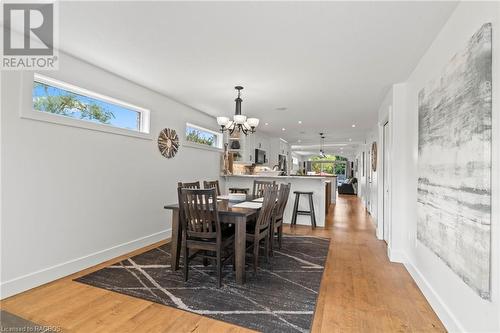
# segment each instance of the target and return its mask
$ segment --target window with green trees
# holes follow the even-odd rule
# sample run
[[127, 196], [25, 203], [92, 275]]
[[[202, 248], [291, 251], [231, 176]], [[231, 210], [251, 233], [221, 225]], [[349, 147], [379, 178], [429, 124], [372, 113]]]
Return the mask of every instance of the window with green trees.
[[103, 98], [96, 98], [96, 93], [83, 94], [75, 87], [74, 91], [64, 88], [62, 83], [58, 85], [39, 80], [35, 77], [32, 94], [33, 104], [34, 110], [63, 116], [90, 122], [136, 131], [141, 131], [141, 127], [142, 115], [140, 111], [136, 110], [108, 101]]
[[222, 136], [221, 134], [204, 128], [199, 126], [187, 123], [186, 126], [186, 140], [193, 143], [204, 145], [216, 148], [221, 148], [222, 140]]
[[326, 155], [325, 157], [317, 156], [311, 158], [311, 167], [314, 172], [318, 174], [342, 175], [346, 175], [346, 168], [347, 158], [339, 156], [333, 155]]

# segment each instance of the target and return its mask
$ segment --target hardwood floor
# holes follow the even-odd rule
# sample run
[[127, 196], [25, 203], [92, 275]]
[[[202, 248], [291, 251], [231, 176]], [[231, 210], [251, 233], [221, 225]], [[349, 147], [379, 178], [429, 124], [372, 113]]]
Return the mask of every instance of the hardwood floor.
[[357, 196], [340, 196], [337, 203], [328, 215], [326, 228], [312, 231], [308, 228], [288, 227], [283, 231], [289, 234], [306, 234], [332, 238], [318, 301], [312, 332], [447, 332], [442, 324], [402, 264], [391, 263], [387, 257], [386, 243], [376, 239], [374, 225]]
[[[403, 265], [388, 262], [385, 243], [376, 239], [374, 225], [357, 197], [351, 196], [340, 196], [337, 204], [329, 211], [326, 227], [313, 230], [309, 227], [301, 226], [291, 227], [287, 224], [284, 231], [289, 234], [313, 235], [332, 238], [312, 328], [312, 332], [445, 332], [444, 328]], [[38, 324], [58, 326], [65, 332], [250, 332], [250, 330], [144, 300], [73, 282], [74, 278], [84, 275], [130, 256], [129, 254], [113, 260], [6, 299], [1, 302], [1, 308]], [[162, 243], [158, 243], [133, 253], [143, 252]]]

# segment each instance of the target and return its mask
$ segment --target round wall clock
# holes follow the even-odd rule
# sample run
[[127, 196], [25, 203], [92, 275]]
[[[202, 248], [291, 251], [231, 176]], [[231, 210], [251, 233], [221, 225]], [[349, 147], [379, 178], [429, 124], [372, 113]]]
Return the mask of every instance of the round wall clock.
[[373, 142], [372, 145], [371, 162], [372, 166], [372, 170], [375, 172], [377, 168], [377, 143], [375, 142]]
[[177, 134], [175, 130], [167, 128], [164, 128], [160, 133], [158, 137], [158, 147], [160, 152], [164, 157], [169, 158], [174, 157], [178, 150], [179, 146], [179, 139]]

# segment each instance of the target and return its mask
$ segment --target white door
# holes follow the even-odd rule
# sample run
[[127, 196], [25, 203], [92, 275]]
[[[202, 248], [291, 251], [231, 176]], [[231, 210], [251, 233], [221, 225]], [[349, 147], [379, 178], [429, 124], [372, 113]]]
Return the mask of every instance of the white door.
[[[364, 206], [367, 207], [367, 186], [366, 165], [366, 153], [363, 149], [362, 154], [362, 159], [361, 172], [363, 185], [362, 187], [362, 191], [361, 193]], [[365, 147], [362, 148], [365, 149]]]
[[390, 142], [390, 126], [388, 121], [383, 127], [383, 237], [385, 241], [389, 244], [390, 227], [391, 223], [390, 208], [391, 208], [390, 201]]
[[370, 166], [371, 156], [371, 151], [368, 149], [366, 152], [366, 160], [365, 164], [366, 172], [365, 170], [366, 178], [366, 206], [370, 214], [372, 213], [371, 206], [371, 176], [370, 172], [371, 170]]

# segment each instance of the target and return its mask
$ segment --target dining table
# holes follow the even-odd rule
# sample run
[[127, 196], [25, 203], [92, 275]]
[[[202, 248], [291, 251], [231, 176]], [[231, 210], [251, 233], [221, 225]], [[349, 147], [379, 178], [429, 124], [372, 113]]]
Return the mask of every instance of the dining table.
[[[245, 284], [245, 265], [246, 243], [246, 231], [247, 223], [254, 220], [261, 209], [254, 203], [259, 202], [259, 198], [247, 194], [242, 200], [234, 201], [227, 199], [227, 196], [220, 196], [217, 200], [217, 206], [220, 223], [235, 224], [235, 234], [234, 249], [236, 282], [239, 284]], [[180, 224], [179, 207], [178, 203], [164, 205], [164, 209], [172, 211], [172, 226], [171, 249], [171, 269], [176, 272], [179, 268], [182, 238], [181, 237], [182, 229]], [[255, 204], [247, 204], [253, 208], [237, 207], [246, 202], [248, 203], [252, 202]]]

